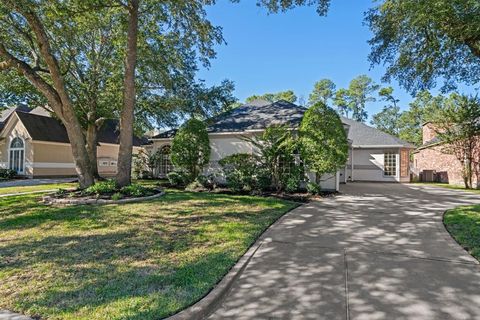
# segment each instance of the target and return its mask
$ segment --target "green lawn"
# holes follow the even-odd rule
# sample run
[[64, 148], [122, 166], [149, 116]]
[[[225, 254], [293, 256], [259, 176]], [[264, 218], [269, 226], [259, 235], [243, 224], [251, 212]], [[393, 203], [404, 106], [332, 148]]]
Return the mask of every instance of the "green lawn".
[[444, 222], [448, 230], [461, 246], [467, 249], [476, 259], [480, 261], [480, 205], [474, 205], [472, 206], [462, 206], [446, 212], [444, 218]]
[[38, 195], [28, 195], [0, 198], [0, 307], [27, 314], [51, 319], [159, 319], [184, 308], [204, 296], [222, 277], [265, 229], [278, 218], [298, 204], [271, 198], [200, 193], [192, 193], [168, 190], [166, 196], [153, 201], [134, 204], [56, 208], [46, 207], [38, 202]]
[[444, 183], [420, 183], [418, 184], [437, 186], [447, 188], [449, 189], [460, 190], [468, 192], [476, 193], [480, 194], [480, 189], [465, 189], [464, 187], [455, 185], [452, 185]]
[[27, 186], [5, 187], [1, 187], [0, 190], [0, 195], [7, 194], [21, 193], [30, 192], [37, 192], [60, 189], [66, 189], [75, 188], [79, 185], [76, 183], [57, 183], [55, 184], [50, 184], [31, 186]]

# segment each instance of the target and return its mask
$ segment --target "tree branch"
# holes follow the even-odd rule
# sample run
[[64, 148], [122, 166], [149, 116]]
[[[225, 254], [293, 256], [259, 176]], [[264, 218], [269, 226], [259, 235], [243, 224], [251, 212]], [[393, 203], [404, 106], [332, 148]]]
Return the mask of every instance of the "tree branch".
[[0, 43], [0, 56], [6, 59], [1, 64], [5, 65], [9, 65], [12, 67], [14, 67], [23, 74], [32, 85], [45, 95], [50, 105], [55, 111], [59, 117], [63, 117], [61, 106], [61, 100], [56, 90], [41, 77], [37, 73], [33, 68], [23, 61], [15, 57], [8, 52], [3, 43]]

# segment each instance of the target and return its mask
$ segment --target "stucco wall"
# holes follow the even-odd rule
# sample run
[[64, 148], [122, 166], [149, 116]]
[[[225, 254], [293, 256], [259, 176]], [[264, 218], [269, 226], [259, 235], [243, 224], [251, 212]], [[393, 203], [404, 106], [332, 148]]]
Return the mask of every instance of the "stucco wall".
[[[349, 180], [358, 181], [396, 182], [409, 182], [409, 175], [400, 178], [400, 148], [368, 148], [370, 149], [362, 148], [363, 149], [354, 148], [353, 153], [350, 149], [350, 160], [347, 166], [347, 176]], [[384, 154], [388, 152], [396, 153], [396, 161], [397, 165], [396, 176], [384, 176]], [[353, 175], [352, 172], [352, 160], [353, 162]]]
[[24, 141], [25, 149], [25, 175], [32, 175], [33, 149], [31, 141], [29, 137], [28, 133], [23, 125], [15, 117], [9, 123], [9, 128], [4, 128], [5, 138], [0, 143], [0, 168], [8, 168], [9, 154], [8, 152], [11, 141], [16, 137], [20, 137]]

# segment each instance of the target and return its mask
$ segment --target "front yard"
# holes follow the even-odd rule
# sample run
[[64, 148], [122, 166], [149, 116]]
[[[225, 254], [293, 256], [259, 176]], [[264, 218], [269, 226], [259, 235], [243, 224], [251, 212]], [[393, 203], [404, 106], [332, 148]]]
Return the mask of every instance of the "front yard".
[[0, 198], [0, 307], [25, 314], [51, 319], [158, 319], [174, 313], [195, 302], [210, 290], [269, 225], [286, 212], [295, 207], [296, 203], [270, 198], [200, 193], [192, 193], [169, 190], [165, 196], [156, 200], [137, 204], [56, 208], [46, 207], [38, 202], [38, 195], [28, 195]]
[[74, 189], [79, 185], [76, 183], [54, 183], [52, 184], [46, 184], [30, 186], [24, 186], [4, 187], [0, 187], [0, 195], [13, 194], [23, 193], [38, 192], [53, 190], [62, 189]]
[[471, 206], [463, 206], [447, 211], [444, 217], [444, 222], [448, 230], [461, 246], [465, 248], [470, 254], [480, 261], [480, 205], [473, 205]]

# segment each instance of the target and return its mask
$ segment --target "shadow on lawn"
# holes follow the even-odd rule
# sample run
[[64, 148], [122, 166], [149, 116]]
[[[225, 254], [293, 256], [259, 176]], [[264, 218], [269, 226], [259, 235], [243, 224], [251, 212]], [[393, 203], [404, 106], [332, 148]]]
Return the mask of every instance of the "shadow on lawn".
[[[96, 307], [102, 313], [101, 307], [114, 308], [117, 315], [124, 311], [129, 319], [159, 318], [170, 314], [196, 301], [218, 282], [261, 231], [292, 205], [275, 199], [261, 199], [257, 201], [250, 197], [228, 197], [221, 195], [186, 193], [172, 193], [158, 200], [121, 206], [88, 206], [56, 208], [38, 204], [35, 197], [18, 197], [16, 202], [3, 202], [0, 217], [0, 269], [13, 271], [12, 276], [7, 276], [0, 290], [11, 297], [19, 311], [27, 311], [49, 316], [65, 311], [87, 315]], [[22, 237], [2, 240], [1, 231], [7, 232], [12, 230], [22, 232]], [[35, 237], [26, 236], [30, 230], [35, 230]], [[237, 209], [238, 204], [242, 206], [242, 210]]]

